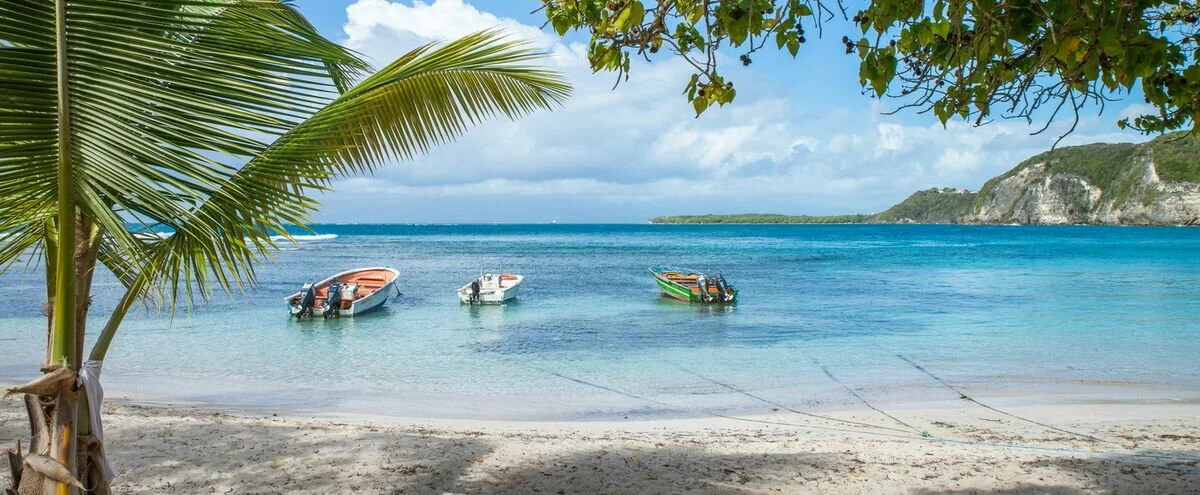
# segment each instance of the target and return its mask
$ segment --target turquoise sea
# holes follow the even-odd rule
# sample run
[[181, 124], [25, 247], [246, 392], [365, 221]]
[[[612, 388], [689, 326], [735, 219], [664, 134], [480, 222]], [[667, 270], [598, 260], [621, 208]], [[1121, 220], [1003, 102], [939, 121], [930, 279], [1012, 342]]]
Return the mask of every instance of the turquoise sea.
[[[913, 363], [973, 395], [998, 402], [1123, 400], [1146, 401], [1196, 400], [1200, 389], [1200, 228], [1163, 228], [870, 225], [320, 225], [261, 267], [258, 290], [230, 297], [221, 294], [172, 320], [162, 313], [144, 311], [129, 318], [105, 365], [105, 383], [111, 397], [134, 394], [238, 407], [371, 413], [401, 416], [496, 419], [603, 419], [767, 412], [781, 404], [795, 408], [848, 407], [856, 401], [841, 384], [880, 404], [916, 404], [957, 398]], [[281, 299], [304, 283], [349, 268], [375, 265], [399, 268], [403, 295], [378, 312], [353, 319], [293, 321]], [[41, 272], [17, 268], [0, 277], [0, 382], [31, 377], [44, 355]], [[646, 267], [663, 262], [720, 272], [741, 291], [739, 304], [729, 307], [689, 305], [660, 297]], [[461, 307], [453, 291], [485, 268], [495, 271], [502, 262], [505, 271], [526, 275], [519, 302], [501, 307]], [[94, 313], [105, 315], [121, 292], [111, 277], [99, 277]]]

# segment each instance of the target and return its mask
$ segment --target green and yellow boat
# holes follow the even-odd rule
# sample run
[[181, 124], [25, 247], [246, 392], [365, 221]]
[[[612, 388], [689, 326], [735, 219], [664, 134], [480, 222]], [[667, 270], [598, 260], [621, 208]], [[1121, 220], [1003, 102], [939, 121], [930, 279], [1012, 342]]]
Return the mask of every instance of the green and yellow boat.
[[664, 295], [683, 301], [693, 303], [735, 303], [739, 292], [726, 282], [723, 276], [719, 274], [711, 275], [687, 269], [664, 266], [658, 266], [649, 268]]

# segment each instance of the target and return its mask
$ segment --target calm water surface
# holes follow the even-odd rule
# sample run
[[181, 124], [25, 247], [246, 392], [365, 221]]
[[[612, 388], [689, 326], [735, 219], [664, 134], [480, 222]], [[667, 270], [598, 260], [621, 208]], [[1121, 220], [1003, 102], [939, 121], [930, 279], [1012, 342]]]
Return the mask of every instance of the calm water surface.
[[[153, 311], [130, 316], [106, 362], [106, 385], [115, 397], [124, 392], [233, 405], [457, 418], [567, 419], [766, 411], [773, 407], [730, 389], [735, 387], [793, 407], [849, 404], [853, 399], [821, 369], [880, 403], [953, 399], [950, 393], [899, 356], [904, 356], [954, 384], [998, 400], [1021, 397], [1166, 401], [1200, 395], [1200, 229], [1168, 228], [904, 226], [465, 225], [461, 226], [326, 225], [261, 268], [259, 290], [234, 297], [219, 296], [172, 321]], [[354, 319], [299, 321], [288, 320], [282, 298], [302, 284], [351, 267], [387, 264], [402, 271], [401, 296], [379, 312]], [[8, 304], [0, 319], [0, 381], [28, 378], [45, 352], [39, 269], [0, 275], [0, 299]], [[660, 297], [645, 267], [664, 262], [720, 272], [742, 292], [735, 307], [696, 307]], [[526, 276], [519, 302], [502, 307], [460, 307], [453, 291], [479, 272], [481, 262]], [[96, 312], [105, 315], [121, 292], [110, 277], [97, 280]]]

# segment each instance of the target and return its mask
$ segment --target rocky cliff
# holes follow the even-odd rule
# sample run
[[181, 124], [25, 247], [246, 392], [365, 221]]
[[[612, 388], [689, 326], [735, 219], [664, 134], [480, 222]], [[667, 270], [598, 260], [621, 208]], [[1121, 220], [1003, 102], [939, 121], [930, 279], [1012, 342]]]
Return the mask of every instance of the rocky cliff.
[[886, 223], [1007, 223], [1053, 225], [1076, 224], [1165, 225], [1200, 224], [1200, 139], [1173, 133], [1142, 144], [1098, 144], [1062, 148], [1032, 157], [1006, 173], [989, 181], [976, 193], [958, 189], [933, 189], [919, 192], [888, 210], [873, 217], [868, 221]]

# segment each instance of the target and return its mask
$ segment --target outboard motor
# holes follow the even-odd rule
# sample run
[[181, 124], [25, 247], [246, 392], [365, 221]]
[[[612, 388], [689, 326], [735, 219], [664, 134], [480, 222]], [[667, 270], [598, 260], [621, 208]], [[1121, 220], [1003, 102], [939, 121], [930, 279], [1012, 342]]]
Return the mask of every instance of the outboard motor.
[[729, 288], [727, 283], [721, 274], [717, 274], [713, 279], [716, 288], [722, 301], [728, 302], [734, 297], [730, 293]]
[[708, 278], [705, 274], [698, 274], [696, 282], [700, 292], [701, 301], [706, 303], [711, 301], [711, 297], [708, 291], [709, 287]]
[[480, 296], [481, 284], [478, 278], [471, 282], [470, 286], [471, 294], [469, 298], [470, 304], [480, 303]]
[[301, 287], [298, 298], [298, 301], [294, 301], [291, 310], [291, 314], [298, 318], [302, 318], [306, 316], [312, 317], [313, 308], [315, 301], [315, 290], [313, 282], [307, 282]]
[[323, 316], [326, 318], [333, 316], [338, 316], [342, 301], [341, 292], [342, 294], [342, 284], [338, 282], [334, 282], [328, 287], [326, 302], [323, 312]]

